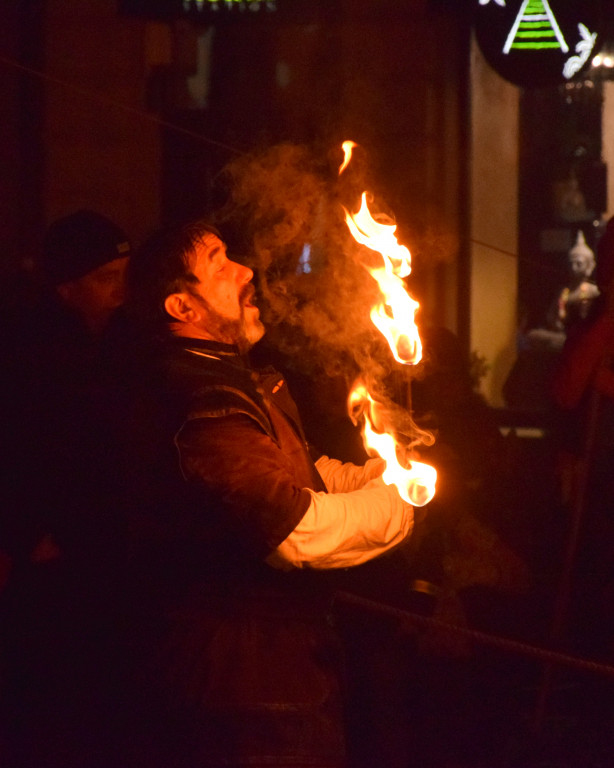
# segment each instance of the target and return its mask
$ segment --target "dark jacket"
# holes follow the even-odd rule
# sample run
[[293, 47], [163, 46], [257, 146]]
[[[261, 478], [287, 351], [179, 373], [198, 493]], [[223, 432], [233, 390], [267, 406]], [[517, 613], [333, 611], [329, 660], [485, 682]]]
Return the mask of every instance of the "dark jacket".
[[[156, 471], [153, 484], [141, 476], [138, 486], [146, 491], [144, 505], [134, 498], [131, 510], [136, 579], [145, 596], [141, 604], [149, 613], [142, 623], [150, 633], [139, 640], [138, 655], [151, 661], [146, 673], [160, 703], [157, 731], [181, 723], [181, 737], [168, 737], [175, 750], [180, 741], [187, 766], [259, 765], [338, 766], [344, 765], [336, 645], [327, 618], [329, 592], [325, 577], [305, 571], [276, 571], [264, 561], [298, 524], [311, 502], [307, 489], [325, 490], [308, 451], [295, 406], [280, 375], [274, 371], [254, 372], [234, 348], [223, 344], [176, 338], [165, 344], [148, 384], [148, 406], [159, 409], [148, 422], [160, 431], [154, 441], [141, 432], [141, 443], [159, 446], [158, 455], [145, 462]], [[161, 713], [174, 712], [175, 721]]]

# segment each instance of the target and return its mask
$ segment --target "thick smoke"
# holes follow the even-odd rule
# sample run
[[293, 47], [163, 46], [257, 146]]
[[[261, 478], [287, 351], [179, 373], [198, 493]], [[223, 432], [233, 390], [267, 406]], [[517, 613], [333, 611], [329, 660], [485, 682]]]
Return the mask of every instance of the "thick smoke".
[[[370, 309], [379, 297], [378, 284], [363, 266], [371, 258], [374, 265], [380, 263], [380, 257], [354, 242], [345, 222], [343, 206], [353, 213], [358, 209], [362, 192], [371, 188], [366, 159], [358, 147], [348, 168], [339, 177], [338, 170], [343, 158], [341, 146], [323, 156], [304, 146], [283, 144], [234, 160], [226, 169], [229, 198], [218, 218], [230, 247], [249, 255], [259, 290], [262, 318], [267, 328], [267, 338], [296, 368], [306, 375], [345, 379], [349, 385], [359, 376], [378, 399], [391, 400], [390, 381], [394, 380], [393, 388], [404, 389], [402, 401], [406, 401], [407, 382], [418, 371], [396, 364], [385, 341], [370, 321]], [[375, 199], [371, 210], [387, 214], [383, 201]], [[416, 435], [404, 416], [401, 432]], [[309, 251], [309, 267], [302, 262]]]

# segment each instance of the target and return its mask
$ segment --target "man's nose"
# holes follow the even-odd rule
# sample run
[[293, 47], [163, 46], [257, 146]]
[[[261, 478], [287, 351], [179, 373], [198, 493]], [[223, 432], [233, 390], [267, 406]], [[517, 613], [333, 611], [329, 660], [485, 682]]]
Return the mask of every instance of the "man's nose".
[[253, 273], [252, 269], [244, 265], [237, 263], [237, 272], [238, 278], [240, 283], [247, 283], [251, 281], [253, 277]]

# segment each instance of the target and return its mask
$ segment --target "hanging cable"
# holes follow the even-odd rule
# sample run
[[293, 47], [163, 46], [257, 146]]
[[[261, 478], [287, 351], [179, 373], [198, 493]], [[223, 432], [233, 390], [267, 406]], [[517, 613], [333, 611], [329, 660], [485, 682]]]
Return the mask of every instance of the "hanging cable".
[[155, 116], [141, 109], [123, 103], [97, 93], [93, 93], [87, 89], [28, 66], [8, 57], [0, 55], [0, 63], [14, 68], [52, 84], [63, 87], [102, 105], [114, 107], [129, 114], [135, 115], [157, 125], [191, 137], [204, 143], [224, 149], [236, 155], [245, 155], [245, 152], [222, 142], [210, 138], [191, 130]]

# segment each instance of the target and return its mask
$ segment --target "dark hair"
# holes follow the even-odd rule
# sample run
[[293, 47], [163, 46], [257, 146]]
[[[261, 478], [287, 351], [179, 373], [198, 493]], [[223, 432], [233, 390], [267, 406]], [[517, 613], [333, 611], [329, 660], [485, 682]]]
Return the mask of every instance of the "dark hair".
[[198, 281], [192, 270], [192, 257], [197, 244], [206, 234], [213, 234], [222, 239], [220, 232], [207, 220], [200, 219], [195, 221], [163, 228], [154, 233], [131, 259], [128, 275], [128, 309], [137, 323], [145, 329], [152, 332], [162, 332], [173, 318], [166, 311], [164, 305], [165, 299], [173, 293], [185, 290], [189, 285]]

